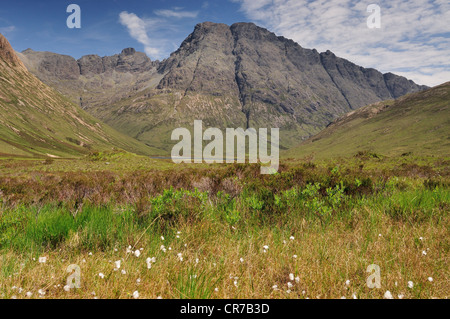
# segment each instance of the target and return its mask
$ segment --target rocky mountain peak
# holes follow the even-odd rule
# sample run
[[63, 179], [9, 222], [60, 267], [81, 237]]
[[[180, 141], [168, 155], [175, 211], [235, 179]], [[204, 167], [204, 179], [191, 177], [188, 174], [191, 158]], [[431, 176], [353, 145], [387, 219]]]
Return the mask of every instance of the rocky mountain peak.
[[21, 68], [25, 69], [25, 67], [21, 61], [17, 56], [15, 52], [11, 46], [8, 40], [0, 33], [0, 58], [2, 58], [5, 62], [13, 64], [15, 66], [21, 67]]
[[126, 48], [122, 50], [121, 55], [127, 56], [132, 55], [134, 55], [136, 52], [137, 51], [133, 48]]

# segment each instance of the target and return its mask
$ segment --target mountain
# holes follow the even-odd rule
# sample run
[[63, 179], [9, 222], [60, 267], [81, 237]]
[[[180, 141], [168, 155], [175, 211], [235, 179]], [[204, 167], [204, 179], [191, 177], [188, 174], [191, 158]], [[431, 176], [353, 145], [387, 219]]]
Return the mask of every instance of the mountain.
[[229, 25], [206, 22], [197, 25], [177, 51], [164, 61], [151, 61], [141, 53], [128, 49], [113, 57], [86, 56], [78, 60], [65, 56], [26, 50], [20, 56], [27, 68], [41, 79], [78, 103], [87, 111], [119, 130], [148, 144], [168, 150], [173, 143], [170, 139], [172, 129], [179, 127], [191, 128], [195, 119], [202, 119], [207, 126], [223, 128], [230, 127], [281, 128], [281, 148], [288, 148], [319, 132], [340, 115], [378, 101], [397, 98], [408, 93], [420, 91], [427, 88], [394, 74], [383, 74], [374, 69], [366, 69], [336, 56], [330, 51], [322, 53], [302, 47], [293, 41], [276, 35], [251, 23], [239, 23]]
[[340, 118], [331, 124], [324, 130], [299, 146], [287, 151], [284, 155], [288, 157], [303, 157], [313, 155], [317, 158], [325, 158], [341, 156], [351, 156], [359, 153], [373, 153], [390, 156], [402, 155], [411, 153], [417, 155], [437, 155], [450, 156], [450, 81], [441, 85], [425, 91], [404, 96], [394, 101], [376, 103], [351, 112]]
[[153, 149], [113, 129], [97, 120], [64, 97], [29, 73], [4, 36], [0, 34], [0, 156], [11, 155], [30, 157], [68, 157], [79, 156], [92, 151], [112, 150], [113, 147], [144, 155], [158, 154], [158, 150]]

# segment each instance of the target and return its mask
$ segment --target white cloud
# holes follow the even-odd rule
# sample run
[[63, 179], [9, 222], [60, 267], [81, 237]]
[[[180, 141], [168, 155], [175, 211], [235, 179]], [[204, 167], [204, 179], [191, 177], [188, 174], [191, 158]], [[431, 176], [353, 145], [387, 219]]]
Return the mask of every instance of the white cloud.
[[198, 15], [198, 11], [193, 12], [191, 11], [181, 11], [180, 12], [181, 8], [174, 8], [177, 10], [157, 10], [153, 12], [157, 15], [168, 18], [196, 18]]
[[132, 37], [139, 42], [144, 45], [145, 51], [146, 54], [153, 58], [159, 58], [160, 53], [159, 49], [156, 48], [151, 45], [151, 41], [147, 34], [146, 28], [148, 23], [133, 13], [129, 13], [124, 11], [119, 14], [120, 23], [128, 28], [129, 33], [131, 37]]
[[[379, 1], [343, 0], [319, 0], [315, 1], [301, 0], [230, 0], [240, 4], [243, 12], [254, 22], [295, 41], [304, 47], [315, 48], [320, 51], [331, 50], [338, 55], [365, 67], [372, 67], [384, 72], [392, 72], [406, 76], [421, 84], [436, 85], [450, 80], [450, 23], [450, 2], [446, 0], [383, 0]], [[368, 29], [367, 20], [370, 14], [366, 12], [368, 5], [375, 2], [381, 7], [381, 29]]]
[[12, 32], [16, 30], [16, 27], [14, 26], [9, 26], [5, 27], [0, 27], [0, 33], [4, 34], [6, 36], [7, 34]]

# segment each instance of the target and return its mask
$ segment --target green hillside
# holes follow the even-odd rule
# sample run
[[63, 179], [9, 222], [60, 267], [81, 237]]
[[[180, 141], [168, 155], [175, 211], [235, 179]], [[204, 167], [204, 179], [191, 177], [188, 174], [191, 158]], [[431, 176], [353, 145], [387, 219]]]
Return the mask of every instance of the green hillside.
[[17, 57], [6, 39], [0, 33], [0, 152], [0, 156], [51, 157], [76, 157], [94, 151], [110, 150], [116, 148], [142, 155], [157, 155], [161, 152], [118, 132], [97, 120], [51, 88], [41, 82], [33, 75], [29, 73]]
[[408, 95], [397, 100], [376, 103], [350, 113], [337, 120], [320, 133], [294, 148], [284, 153], [285, 157], [298, 157], [313, 156], [319, 159], [343, 156], [352, 156], [359, 152], [371, 152], [387, 156], [393, 156], [411, 153], [415, 155], [437, 155], [450, 156], [450, 81], [441, 85], [425, 91]]

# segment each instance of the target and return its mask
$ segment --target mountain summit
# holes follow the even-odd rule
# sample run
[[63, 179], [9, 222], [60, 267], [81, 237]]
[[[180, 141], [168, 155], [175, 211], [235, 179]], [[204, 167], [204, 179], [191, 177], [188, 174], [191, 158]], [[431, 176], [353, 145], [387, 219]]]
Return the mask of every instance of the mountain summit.
[[28, 71], [16, 55], [6, 38], [0, 35], [0, 155], [27, 157], [74, 157], [84, 155], [93, 151], [110, 150], [114, 147], [145, 155], [157, 154], [158, 150], [154, 150], [135, 140], [114, 130], [91, 116], [50, 87], [44, 84]]
[[5, 61], [14, 65], [15, 66], [20, 67], [25, 69], [25, 67], [22, 62], [17, 56], [11, 46], [8, 40], [0, 33], [0, 57]]
[[[228, 127], [281, 128], [281, 146], [290, 147], [318, 132], [341, 115], [369, 104], [398, 97], [428, 88], [391, 73], [383, 74], [374, 69], [363, 68], [337, 56], [330, 51], [322, 53], [302, 47], [293, 41], [279, 36], [252, 23], [236, 23], [231, 26], [209, 22], [205, 22], [197, 25], [177, 51], [164, 61], [151, 61], [142, 53], [127, 49], [112, 57], [87, 56], [76, 61], [68, 57], [59, 56], [65, 63], [50, 63], [56, 54], [25, 51], [20, 55], [27, 67], [45, 82], [53, 86], [82, 105], [89, 112], [121, 131], [153, 146], [169, 149], [171, 145], [170, 133], [173, 128], [191, 126], [194, 119], [203, 120], [205, 125], [223, 128]], [[74, 72], [69, 79], [62, 80], [63, 69], [70, 65]]]

